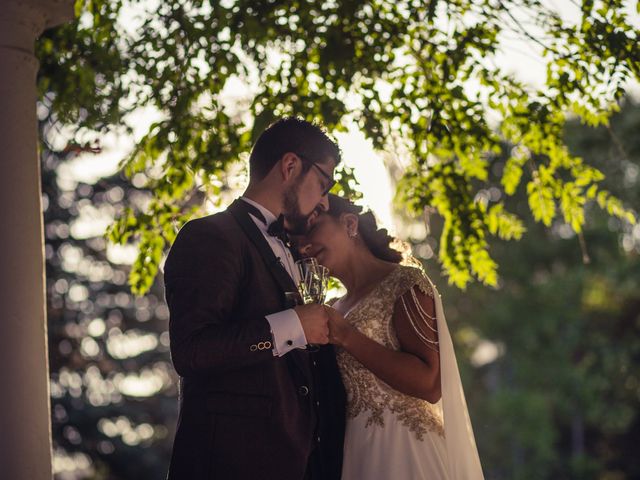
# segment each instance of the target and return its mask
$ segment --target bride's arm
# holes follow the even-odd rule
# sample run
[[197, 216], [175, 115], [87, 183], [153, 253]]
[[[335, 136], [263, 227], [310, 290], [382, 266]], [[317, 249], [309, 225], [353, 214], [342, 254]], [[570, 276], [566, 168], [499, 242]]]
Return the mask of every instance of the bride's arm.
[[432, 297], [423, 293], [417, 286], [399, 298], [394, 307], [393, 320], [401, 351], [391, 350], [364, 335], [348, 323], [339, 312], [329, 308], [330, 342], [343, 348], [379, 378], [398, 391], [435, 403], [441, 398], [440, 377], [440, 363], [438, 350], [434, 301]]

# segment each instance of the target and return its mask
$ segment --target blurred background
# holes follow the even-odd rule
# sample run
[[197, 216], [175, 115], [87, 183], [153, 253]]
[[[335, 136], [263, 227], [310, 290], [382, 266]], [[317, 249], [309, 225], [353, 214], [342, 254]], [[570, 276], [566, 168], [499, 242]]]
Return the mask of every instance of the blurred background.
[[[530, 220], [527, 235], [519, 242], [492, 245], [500, 266], [500, 283], [495, 289], [475, 284], [462, 291], [446, 284], [436, 259], [438, 221], [433, 219], [429, 236], [423, 223], [411, 223], [397, 213], [393, 227], [399, 237], [410, 241], [416, 254], [440, 288], [454, 338], [482, 462], [489, 479], [595, 478], [616, 480], [640, 478], [640, 459], [636, 454], [640, 438], [640, 227], [626, 225], [594, 208], [588, 211], [584, 238], [590, 262], [585, 264], [577, 236], [561, 222], [549, 230]], [[125, 197], [143, 200], [145, 194], [116, 174], [93, 182], [79, 181], [55, 155], [44, 155], [42, 168], [46, 241], [48, 312], [53, 431], [56, 478], [157, 479], [166, 474], [177, 413], [176, 378], [168, 356], [168, 315], [159, 278], [143, 298], [132, 295], [126, 281], [133, 255], [109, 245], [103, 235], [104, 227]], [[571, 148], [604, 171], [609, 189], [630, 205], [640, 206], [640, 107], [629, 98], [611, 123], [611, 128], [590, 129], [572, 122], [565, 133]], [[526, 210], [526, 198], [516, 198], [516, 205]]]
[[[512, 480], [567, 479], [631, 480], [640, 478], [640, 292], [640, 227], [587, 203], [583, 230], [580, 235], [560, 217], [547, 227], [532, 218], [526, 192], [521, 189], [506, 199], [501, 181], [509, 156], [508, 148], [491, 158], [487, 178], [476, 185], [475, 202], [507, 202], [508, 209], [522, 218], [527, 232], [520, 241], [489, 240], [492, 256], [499, 266], [497, 282], [492, 287], [476, 282], [463, 289], [450, 285], [438, 259], [443, 220], [432, 208], [417, 218], [392, 199], [405, 167], [398, 151], [380, 151], [352, 122], [336, 133], [360, 195], [359, 202], [374, 210], [382, 225], [409, 244], [441, 291], [454, 340], [476, 438], [486, 478]], [[55, 479], [160, 479], [166, 475], [177, 416], [177, 379], [169, 358], [168, 318], [160, 272], [144, 295], [133, 295], [128, 282], [139, 252], [136, 245], [117, 245], [105, 238], [105, 229], [130, 208], [145, 209], [155, 196], [146, 176], [122, 172], [120, 163], [158, 118], [157, 111], [133, 110], [129, 133], [101, 135], [101, 148], [70, 144], [68, 134], [55, 117], [55, 98], [44, 96], [38, 104], [44, 216], [54, 465]], [[591, 126], [570, 118], [561, 134], [570, 151], [607, 175], [601, 185], [637, 214], [640, 203], [640, 108], [633, 87], [607, 125]], [[228, 171], [212, 198], [202, 200], [210, 213], [225, 207], [246, 186], [246, 156]], [[529, 56], [516, 48], [505, 47], [500, 61], [518, 75], [537, 83], [543, 66], [532, 67]], [[232, 103], [245, 86], [237, 85], [226, 93]]]

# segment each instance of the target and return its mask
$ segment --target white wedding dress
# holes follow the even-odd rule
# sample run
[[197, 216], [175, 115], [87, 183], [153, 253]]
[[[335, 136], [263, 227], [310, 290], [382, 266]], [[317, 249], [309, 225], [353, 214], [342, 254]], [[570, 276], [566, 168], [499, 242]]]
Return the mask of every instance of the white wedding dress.
[[337, 358], [348, 397], [342, 480], [482, 480], [483, 476], [450, 335], [447, 327], [439, 294], [429, 279], [417, 268], [399, 265], [378, 286], [347, 314], [346, 319], [361, 332], [386, 347], [399, 351], [400, 346], [391, 320], [395, 303], [403, 294], [416, 285], [425, 293], [433, 297], [435, 302], [440, 358], [442, 399], [435, 404], [398, 392], [380, 380], [344, 350], [338, 349]]

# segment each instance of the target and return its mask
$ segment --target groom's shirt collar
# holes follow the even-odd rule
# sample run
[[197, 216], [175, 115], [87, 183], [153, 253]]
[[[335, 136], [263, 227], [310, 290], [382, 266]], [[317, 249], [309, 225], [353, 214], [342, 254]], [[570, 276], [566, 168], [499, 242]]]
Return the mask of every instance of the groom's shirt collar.
[[[269, 227], [272, 223], [277, 221], [276, 216], [270, 211], [258, 203], [246, 197], [242, 196], [240, 199], [258, 210], [254, 213], [248, 212], [254, 223], [263, 235], [265, 239], [278, 259], [297, 285], [300, 280], [298, 271], [295, 265], [295, 261], [287, 245], [279, 238], [269, 233]], [[255, 214], [259, 213], [265, 218], [258, 218]]]
[[266, 208], [260, 204], [244, 196], [240, 197], [240, 199], [245, 202], [257, 208], [259, 212], [263, 215], [265, 223], [263, 223], [262, 219], [257, 218], [250, 213], [250, 214], [254, 219], [259, 220], [256, 224], [257, 224], [261, 231], [266, 232], [269, 225], [277, 220], [276, 216], [270, 211]]

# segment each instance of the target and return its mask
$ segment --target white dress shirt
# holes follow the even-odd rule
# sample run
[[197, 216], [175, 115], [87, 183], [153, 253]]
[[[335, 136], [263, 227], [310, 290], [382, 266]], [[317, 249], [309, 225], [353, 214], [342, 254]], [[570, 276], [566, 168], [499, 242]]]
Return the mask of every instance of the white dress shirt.
[[[273, 356], [282, 356], [296, 348], [306, 348], [307, 341], [297, 313], [292, 308], [265, 316], [270, 325], [273, 338]], [[268, 225], [277, 220], [275, 215], [263, 206], [248, 198], [242, 196], [241, 199], [259, 210], [268, 224], [250, 213], [250, 217], [261, 232], [275, 255], [294, 281], [295, 285], [299, 284], [300, 276], [295, 265], [295, 261], [289, 249], [281, 240], [268, 234]]]

